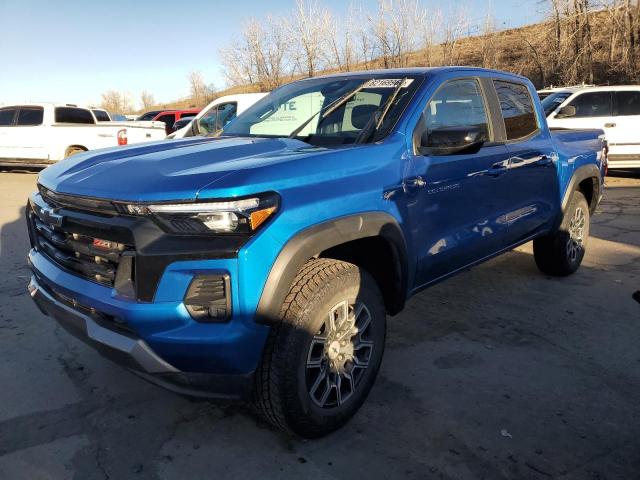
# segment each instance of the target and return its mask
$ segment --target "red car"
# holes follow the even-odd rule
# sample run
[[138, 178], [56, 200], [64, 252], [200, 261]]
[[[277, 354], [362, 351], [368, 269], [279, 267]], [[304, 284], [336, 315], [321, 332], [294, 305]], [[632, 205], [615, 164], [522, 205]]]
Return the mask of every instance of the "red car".
[[174, 123], [179, 120], [183, 117], [194, 116], [198, 114], [201, 109], [185, 109], [183, 110], [169, 110], [163, 111], [157, 114], [153, 119], [155, 121], [161, 121], [165, 123], [167, 135], [168, 135], [174, 132]]

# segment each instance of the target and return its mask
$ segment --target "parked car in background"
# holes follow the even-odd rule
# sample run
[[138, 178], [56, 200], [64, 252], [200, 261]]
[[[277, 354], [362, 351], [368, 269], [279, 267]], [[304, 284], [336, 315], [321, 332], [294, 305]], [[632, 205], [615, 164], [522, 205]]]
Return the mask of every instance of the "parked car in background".
[[[412, 295], [437, 282], [533, 239], [534, 260], [544, 274], [566, 277], [579, 268], [588, 245], [590, 218], [603, 194], [604, 146], [602, 130], [550, 131], [531, 81], [521, 76], [484, 69], [443, 67], [368, 71], [304, 79], [276, 89], [225, 126], [218, 138], [199, 137], [97, 152], [43, 170], [26, 211], [32, 247], [28, 260], [33, 274], [28, 290], [39, 308], [73, 334], [146, 379], [186, 394], [251, 399], [271, 424], [304, 437], [321, 437], [346, 423], [365, 401], [380, 367], [385, 344], [387, 314], [398, 314]], [[460, 302], [469, 301], [465, 292], [459, 292]]]
[[90, 108], [98, 122], [125, 122], [129, 120], [125, 115], [119, 114], [112, 114], [106, 110], [102, 109], [94, 108]]
[[172, 134], [168, 135], [168, 139], [210, 134], [220, 131], [225, 125], [265, 96], [268, 93], [250, 93], [244, 94], [229, 95], [217, 98], [205, 107], [188, 126], [178, 129]]
[[596, 128], [604, 130], [609, 149], [608, 160], [608, 169], [635, 169], [640, 168], [640, 86], [602, 86], [596, 87], [580, 88], [573, 92], [562, 102], [557, 104], [548, 116], [547, 120], [550, 127], [554, 129], [573, 129]]
[[112, 121], [112, 117], [110, 113], [104, 109], [90, 108], [93, 113], [95, 117], [97, 122], [108, 122]]
[[174, 133], [178, 130], [183, 128], [190, 124], [190, 122], [196, 117], [194, 116], [184, 116], [186, 117], [182, 117], [174, 123], [173, 127]]
[[197, 115], [200, 111], [200, 109], [186, 109], [184, 110], [177, 110], [163, 111], [157, 114], [153, 119], [155, 121], [160, 121], [164, 123], [166, 127], [166, 131], [167, 135], [168, 135], [174, 132], [174, 123], [184, 117], [193, 116]]
[[141, 121], [150, 121], [154, 119], [158, 114], [164, 111], [172, 111], [170, 110], [152, 110], [154, 111], [149, 111], [137, 117], [136, 120]]
[[557, 88], [552, 88], [544, 90], [538, 92], [545, 115], [547, 116], [551, 113], [570, 96], [582, 87], [559, 87]]
[[160, 122], [98, 122], [91, 109], [72, 104], [37, 103], [2, 107], [0, 111], [0, 165], [42, 167], [80, 152], [107, 147], [159, 140], [165, 137], [164, 125]]

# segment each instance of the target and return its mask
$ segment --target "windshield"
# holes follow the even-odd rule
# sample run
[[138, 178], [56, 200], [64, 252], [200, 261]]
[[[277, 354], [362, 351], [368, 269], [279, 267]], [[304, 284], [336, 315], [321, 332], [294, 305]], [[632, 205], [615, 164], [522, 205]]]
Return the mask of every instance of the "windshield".
[[[404, 75], [375, 75], [371, 74], [343, 78], [339, 77], [313, 79], [288, 84], [276, 90], [261, 100], [225, 127], [221, 134], [225, 136], [287, 137], [294, 131], [297, 137], [311, 144], [327, 146], [350, 144], [355, 142], [376, 111], [386, 108], [387, 99], [393, 100], [381, 124], [372, 138], [375, 141], [384, 137], [395, 124], [424, 78], [420, 76], [407, 76], [403, 82]], [[363, 87], [338, 108], [329, 110], [324, 115], [313, 115], [360, 86]], [[312, 120], [299, 131], [295, 131], [313, 116]], [[396, 89], [402, 84], [397, 95], [392, 97]]]
[[548, 95], [541, 101], [544, 110], [545, 116], [548, 116], [560, 106], [568, 97], [573, 94], [570, 92], [556, 92]]

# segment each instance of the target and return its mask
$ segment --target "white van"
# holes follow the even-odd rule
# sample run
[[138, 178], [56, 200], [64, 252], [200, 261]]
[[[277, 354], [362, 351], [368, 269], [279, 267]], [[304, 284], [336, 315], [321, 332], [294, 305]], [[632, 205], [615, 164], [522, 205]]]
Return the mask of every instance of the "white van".
[[569, 95], [562, 103], [558, 103], [547, 117], [548, 125], [552, 128], [575, 129], [603, 129], [609, 146], [608, 169], [631, 169], [640, 168], [640, 86], [604, 86], [600, 87], [581, 88]]
[[182, 138], [191, 136], [206, 135], [221, 130], [225, 124], [246, 110], [262, 98], [268, 93], [248, 93], [223, 96], [214, 100], [199, 112], [191, 122], [184, 127], [169, 135], [166, 139]]

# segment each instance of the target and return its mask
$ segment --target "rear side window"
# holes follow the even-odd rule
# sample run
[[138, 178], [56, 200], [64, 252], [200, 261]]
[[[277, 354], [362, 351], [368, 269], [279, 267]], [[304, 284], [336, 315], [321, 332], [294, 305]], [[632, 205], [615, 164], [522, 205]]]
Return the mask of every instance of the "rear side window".
[[538, 128], [533, 101], [528, 89], [525, 85], [516, 83], [494, 80], [494, 84], [499, 100], [508, 140], [513, 140], [525, 137], [535, 132]]
[[106, 122], [111, 121], [107, 112], [103, 110], [92, 110], [95, 116], [97, 121], [102, 122]]
[[568, 104], [576, 108], [576, 114], [569, 118], [602, 117], [612, 116], [612, 97], [611, 92], [601, 91], [596, 92], [591, 92], [583, 93], [575, 97], [575, 98]]
[[0, 109], [0, 126], [9, 126], [13, 125], [14, 117], [17, 109], [13, 108], [8, 108], [4, 109]]
[[94, 119], [90, 111], [82, 108], [66, 107], [57, 107], [55, 110], [55, 122], [58, 123], [92, 124], [95, 124]]
[[43, 107], [21, 107], [19, 111], [17, 123], [18, 126], [35, 126], [43, 124]]
[[617, 116], [640, 116], [640, 91], [616, 91], [615, 95], [617, 103]]

